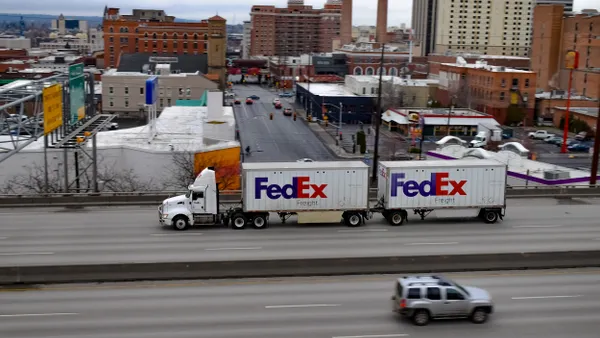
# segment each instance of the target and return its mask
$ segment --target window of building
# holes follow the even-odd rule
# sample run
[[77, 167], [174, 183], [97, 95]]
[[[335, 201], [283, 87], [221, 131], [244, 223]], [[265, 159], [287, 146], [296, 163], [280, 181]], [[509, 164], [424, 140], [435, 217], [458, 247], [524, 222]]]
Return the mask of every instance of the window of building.
[[155, 33], [153, 33], [152, 38], [156, 40], [157, 38], [157, 34]]
[[164, 100], [165, 99], [161, 98], [160, 97], [159, 102], [160, 107], [163, 107], [164, 105]]
[[196, 50], [198, 49], [198, 43], [197, 42], [193, 42], [193, 49]]
[[188, 86], [188, 88], [186, 88], [186, 95], [189, 96], [191, 95], [191, 90]]
[[129, 88], [128, 87], [124, 87], [124, 92], [126, 95], [129, 94]]
[[178, 39], [178, 36], [175, 32], [173, 35], [173, 39], [176, 40]]
[[504, 101], [505, 99], [505, 92], [500, 92], [500, 96], [499, 97], [500, 101]]
[[111, 85], [111, 87], [109, 87], [109, 93], [112, 94], [114, 93], [114, 89]]
[[501, 79], [501, 87], [505, 87], [506, 85], [506, 81], [503, 77], [503, 79]]
[[169, 98], [167, 98], [167, 106], [169, 106], [170, 108], [171, 104], [171, 99]]
[[193, 40], [197, 40], [198, 38], [198, 34], [196, 33], [194, 33], [193, 38]]
[[183, 96], [184, 94], [184, 89], [180, 87], [178, 90], [178, 94], [179, 96]]
[[518, 87], [519, 83], [519, 80], [517, 78], [513, 78], [512, 81], [512, 87]]
[[529, 88], [530, 84], [530, 80], [529, 79], [525, 79], [524, 84], [525, 88]]
[[144, 87], [140, 87], [140, 95], [143, 95], [144, 93]]
[[129, 100], [127, 99], [125, 99], [124, 104], [126, 108], [129, 107]]
[[114, 102], [112, 98], [109, 100], [109, 105], [110, 107], [114, 107]]
[[188, 43], [187, 42], [183, 42], [183, 48], [186, 49], [188, 48]]
[[183, 40], [187, 40], [188, 38], [188, 37], [187, 33], [184, 33], [183, 36]]

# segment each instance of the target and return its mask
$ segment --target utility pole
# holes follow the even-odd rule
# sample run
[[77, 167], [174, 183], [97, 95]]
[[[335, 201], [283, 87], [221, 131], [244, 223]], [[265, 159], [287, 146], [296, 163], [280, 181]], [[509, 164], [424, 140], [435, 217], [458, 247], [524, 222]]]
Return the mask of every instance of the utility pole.
[[[591, 170], [590, 181], [590, 185], [597, 185], [598, 166], [600, 146], [600, 97], [598, 97], [598, 115], [596, 119], [596, 123], [595, 138], [593, 148], [593, 152]], [[600, 87], [599, 92], [600, 94]]]
[[342, 124], [343, 114], [342, 116], [343, 110], [343, 104], [344, 103], [340, 102], [339, 107], [339, 113], [338, 130], [338, 135], [341, 135], [342, 129]]
[[377, 182], [378, 164], [378, 160], [380, 125], [381, 113], [382, 95], [382, 82], [383, 78], [384, 56], [385, 44], [381, 44], [381, 56], [379, 70], [378, 96], [377, 105], [374, 122], [375, 122], [375, 140], [373, 158], [372, 178], [373, 182]]

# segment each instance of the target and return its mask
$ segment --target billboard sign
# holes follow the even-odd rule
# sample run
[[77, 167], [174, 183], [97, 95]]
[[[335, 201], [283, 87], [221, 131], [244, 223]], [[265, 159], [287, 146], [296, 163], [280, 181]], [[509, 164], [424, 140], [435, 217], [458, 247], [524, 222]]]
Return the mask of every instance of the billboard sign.
[[63, 123], [63, 97], [62, 86], [59, 84], [54, 84], [54, 85], [47, 87], [43, 89], [43, 98], [44, 120], [44, 135], [48, 134], [60, 127]]
[[152, 76], [146, 80], [145, 87], [145, 104], [148, 105], [152, 105], [156, 103], [158, 96], [158, 77], [156, 76]]
[[84, 63], [77, 63], [69, 66], [69, 84], [70, 106], [70, 124], [73, 125], [85, 117], [85, 88]]

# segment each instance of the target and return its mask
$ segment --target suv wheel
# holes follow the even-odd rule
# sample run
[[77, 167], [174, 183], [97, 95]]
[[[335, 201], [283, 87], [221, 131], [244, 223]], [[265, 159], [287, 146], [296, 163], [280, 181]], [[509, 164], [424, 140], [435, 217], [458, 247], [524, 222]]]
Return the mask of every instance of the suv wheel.
[[488, 318], [488, 313], [482, 308], [476, 308], [472, 313], [470, 318], [473, 323], [477, 324], [481, 324], [486, 322]]
[[426, 310], [417, 310], [413, 315], [412, 319], [413, 319], [414, 324], [418, 326], [424, 326], [428, 324], [430, 320], [430, 315], [428, 311]]

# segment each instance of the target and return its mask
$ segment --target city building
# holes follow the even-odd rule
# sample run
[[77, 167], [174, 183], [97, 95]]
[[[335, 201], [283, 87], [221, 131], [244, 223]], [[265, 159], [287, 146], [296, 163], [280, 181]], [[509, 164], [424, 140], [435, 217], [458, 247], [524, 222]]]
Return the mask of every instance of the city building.
[[58, 18], [51, 21], [51, 29], [57, 31], [60, 35], [65, 35], [69, 32], [87, 32], [89, 27], [88, 26], [88, 22], [83, 20], [70, 19], [66, 19], [63, 14], [60, 14]]
[[60, 74], [60, 72], [47, 69], [30, 69], [14, 70], [12, 71], [5, 70], [0, 72], [0, 86], [1, 86], [17, 81], [28, 80], [32, 81], [54, 76]]
[[437, 11], [437, 4], [438, 0], [413, 0], [412, 15], [412, 20], [413, 38], [420, 43], [421, 49], [421, 55], [426, 56], [433, 52], [435, 50], [436, 40], [436, 29], [438, 12]]
[[164, 54], [208, 54], [209, 72], [218, 75], [222, 85], [225, 81], [226, 51], [226, 20], [218, 16], [197, 22], [175, 22], [175, 17], [166, 15], [163, 10], [139, 9], [134, 9], [131, 15], [121, 14], [119, 8], [105, 8], [103, 23], [104, 35], [104, 48], [105, 66], [113, 68], [118, 66], [119, 58], [122, 53], [151, 53], [158, 56]]
[[11, 49], [23, 49], [27, 50], [31, 49], [31, 39], [17, 36], [13, 35], [0, 35], [0, 48]]
[[537, 85], [539, 89], [547, 91], [554, 89], [568, 91], [569, 70], [565, 69], [565, 58], [568, 51], [575, 50], [579, 52], [579, 68], [573, 72], [572, 91], [576, 94], [593, 98], [600, 98], [600, 13], [592, 10], [577, 14], [565, 14], [563, 5], [540, 5], [535, 7], [534, 16], [534, 30], [531, 59], [532, 63], [532, 70], [538, 75]]
[[[287, 80], [293, 82], [294, 80], [304, 82], [313, 77], [323, 75], [335, 75], [343, 79], [348, 73], [348, 67], [345, 53], [323, 53], [316, 55], [302, 55], [298, 57], [286, 57], [288, 58], [273, 57], [269, 58], [269, 70], [272, 77], [273, 81], [278, 81]], [[287, 87], [291, 88], [291, 84]]]
[[[588, 107], [572, 106], [568, 108], [570, 120], [575, 119], [585, 122], [589, 130], [595, 130], [596, 128], [599, 110], [596, 104], [596, 107]], [[567, 111], [566, 106], [554, 106], [552, 110], [553, 125], [558, 128], [561, 128], [562, 123], [564, 123], [564, 118]]]
[[327, 0], [323, 9], [316, 9], [308, 5], [304, 5], [304, 0], [288, 0], [287, 8], [279, 8], [274, 6], [256, 5], [251, 8], [251, 57], [260, 55], [269, 56], [279, 55], [284, 56], [297, 56], [310, 53], [329, 52], [333, 51], [335, 45], [341, 45], [340, 35], [342, 11], [342, 6], [339, 0]]
[[536, 5], [563, 5], [564, 7], [564, 11], [567, 12], [573, 12], [573, 6], [574, 0], [535, 0]]
[[103, 35], [104, 35], [103, 31], [101, 27], [96, 27], [98, 28], [90, 28], [89, 30], [88, 37], [88, 41], [90, 45], [90, 49], [92, 52], [103, 51], [104, 49], [104, 39]]
[[[523, 123], [527, 125], [532, 125], [534, 117], [536, 84], [536, 76], [534, 72], [498, 66], [490, 66], [484, 61], [478, 61], [474, 64], [469, 64], [463, 59], [459, 57], [456, 63], [445, 63], [440, 65], [439, 77], [440, 83], [436, 101], [445, 106], [452, 106], [474, 109], [491, 115], [502, 124], [509, 123]], [[519, 110], [524, 115], [515, 122], [515, 117], [508, 113]]]
[[[363, 46], [347, 45], [336, 51], [346, 54], [348, 69], [348, 74], [353, 75], [373, 75], [378, 74], [381, 63], [381, 47], [377, 44], [363, 44]], [[404, 75], [406, 76], [411, 74], [415, 68], [413, 65], [417, 63], [423, 64], [427, 64], [427, 58], [423, 57], [412, 57], [407, 49], [402, 49], [394, 47], [386, 47], [384, 53], [383, 74], [393, 76]]]
[[296, 83], [296, 100], [313, 119], [323, 120], [326, 115], [331, 122], [339, 121], [340, 107], [341, 107], [343, 123], [350, 123], [348, 124], [361, 123], [370, 124], [375, 110], [375, 104], [373, 98], [369, 96], [357, 95], [352, 92], [342, 84], [318, 83]]
[[[567, 93], [563, 90], [552, 90], [547, 92], [539, 92], [535, 94], [536, 102], [536, 122], [540, 125], [554, 125], [553, 109], [556, 107], [566, 107], [567, 103]], [[571, 95], [570, 100], [571, 107], [581, 107], [592, 108], [598, 106], [598, 100], [578, 95]]]
[[444, 54], [431, 53], [427, 56], [429, 68], [429, 78], [439, 78], [439, 73], [440, 65], [444, 63], [452, 63], [456, 62], [457, 57], [461, 57], [468, 63], [475, 63], [478, 61], [484, 61], [491, 66], [503, 66], [508, 68], [512, 68], [524, 70], [530, 70], [530, 58], [517, 56], [503, 55], [490, 55], [459, 52], [453, 53], [448, 52]]
[[[432, 101], [436, 94], [439, 83], [439, 80], [420, 80], [406, 79], [395, 76], [382, 76], [382, 98], [384, 105], [396, 105], [414, 107], [426, 107]], [[345, 76], [345, 87], [351, 92], [355, 94], [365, 96], [378, 97], [379, 87], [379, 76], [360, 75], [360, 76], [354, 75]]]
[[158, 64], [169, 64], [171, 73], [194, 73], [199, 72], [203, 74], [208, 74], [208, 60], [206, 54], [201, 54], [195, 55], [185, 54], [181, 55], [169, 54], [157, 56], [150, 53], [124, 53], [121, 57], [117, 70], [121, 72], [132, 72], [155, 73]]
[[61, 52], [57, 52], [49, 56], [44, 57], [39, 59], [37, 63], [32, 63], [30, 68], [36, 68], [53, 70], [63, 72], [67, 72], [70, 65], [78, 63], [83, 62], [83, 57], [79, 55], [74, 55]]
[[110, 70], [102, 75], [102, 104], [104, 113], [116, 114], [124, 118], [145, 118], [145, 82], [149, 77], [154, 75], [158, 76], [158, 82], [159, 86], [157, 108], [159, 112], [168, 107], [174, 106], [177, 100], [192, 100], [201, 98], [205, 91], [218, 89], [218, 84], [212, 81], [199, 72], [192, 73], [172, 72], [171, 64], [156, 64], [153, 71], [141, 72]]
[[242, 50], [242, 59], [248, 59], [250, 54], [252, 26], [251, 21], [244, 21], [243, 24], [243, 29]]
[[[493, 0], [482, 2], [475, 0], [467, 1], [437, 1], [437, 11], [435, 35], [435, 52], [442, 53], [448, 51], [471, 52], [485, 54], [521, 56], [529, 56], [531, 38], [533, 6], [530, 1], [500, 0]], [[422, 37], [423, 28], [418, 31]]]
[[76, 35], [72, 35], [68, 34], [63, 36], [58, 35], [52, 32], [50, 36], [53, 40], [53, 41], [42, 42], [39, 44], [39, 48], [48, 50], [52, 51], [65, 49], [75, 51], [79, 54], [83, 54], [87, 55], [92, 53], [94, 50], [94, 46], [90, 43], [88, 39], [88, 35], [83, 33], [77, 33]]

